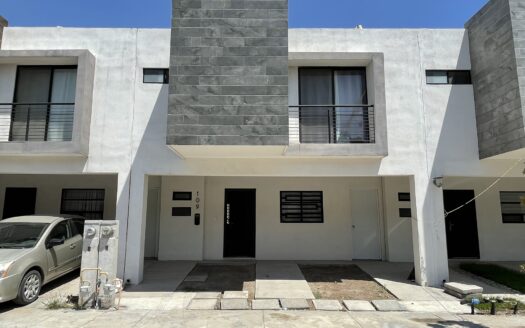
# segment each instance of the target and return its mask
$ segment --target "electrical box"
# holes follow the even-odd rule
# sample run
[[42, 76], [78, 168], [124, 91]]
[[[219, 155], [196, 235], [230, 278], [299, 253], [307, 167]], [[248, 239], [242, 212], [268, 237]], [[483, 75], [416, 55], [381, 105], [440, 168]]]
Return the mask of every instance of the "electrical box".
[[116, 293], [120, 291], [122, 284], [116, 277], [117, 267], [119, 230], [118, 221], [100, 220], [86, 220], [84, 227], [84, 235], [81, 268], [79, 302], [80, 308], [87, 308], [94, 307], [107, 309], [115, 306], [115, 299]]

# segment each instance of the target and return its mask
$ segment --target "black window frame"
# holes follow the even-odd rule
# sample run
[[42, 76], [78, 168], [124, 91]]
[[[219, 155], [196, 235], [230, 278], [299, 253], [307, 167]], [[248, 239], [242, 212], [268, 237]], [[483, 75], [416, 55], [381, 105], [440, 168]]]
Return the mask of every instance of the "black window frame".
[[[298, 79], [298, 97], [299, 109], [303, 106], [308, 106], [308, 104], [304, 104], [302, 100], [302, 80], [301, 76], [303, 71], [310, 70], [330, 70], [331, 75], [332, 91], [330, 96], [331, 100], [331, 104], [314, 104], [317, 105], [329, 105], [326, 107], [318, 107], [321, 108], [330, 108], [330, 115], [334, 117], [336, 116], [335, 109], [338, 107], [336, 103], [336, 90], [335, 86], [336, 76], [336, 71], [362, 71], [365, 81], [364, 85], [365, 89], [363, 104], [363, 108], [366, 108], [365, 114], [367, 117], [370, 115], [369, 110], [369, 85], [367, 66], [300, 66], [298, 69], [297, 81]], [[370, 126], [363, 125], [363, 132], [364, 140], [369, 140], [369, 142], [351, 142], [356, 143], [371, 144], [375, 143], [375, 135]], [[333, 118], [331, 118], [328, 123], [329, 124], [328, 139], [328, 144], [352, 144], [350, 143], [337, 143], [335, 134], [336, 132], [331, 125]], [[301, 109], [299, 112], [299, 137], [300, 143], [309, 144], [326, 144], [322, 142], [308, 142], [303, 139]], [[343, 105], [360, 105], [358, 104], [340, 104]]]
[[[146, 84], [169, 84], [169, 68], [143, 68], [143, 83]], [[163, 82], [150, 82], [146, 81], [146, 76], [149, 75], [145, 73], [148, 71], [152, 71], [150, 72], [157, 71], [163, 71]]]
[[[425, 81], [427, 85], [472, 85], [472, 81], [471, 70], [446, 70], [434, 69], [430, 69], [425, 71]], [[447, 81], [446, 83], [431, 83], [428, 81], [429, 73], [446, 73]], [[465, 82], [458, 83], [454, 81], [453, 73], [454, 75], [456, 73], [466, 73], [466, 82]]]
[[[84, 217], [85, 219], [96, 220], [104, 220], [104, 213], [106, 190], [103, 188], [63, 188], [61, 196], [61, 214], [72, 215], [78, 215]], [[65, 201], [102, 201], [102, 205], [100, 210], [95, 211], [74, 211], [65, 209]], [[102, 197], [95, 199], [81, 199], [69, 198], [65, 199], [65, 194], [69, 191], [87, 191], [87, 192], [91, 191], [102, 192]], [[85, 213], [98, 213], [96, 218], [90, 217], [86, 217]]]
[[[280, 191], [280, 223], [303, 223], [320, 224], [324, 223], [324, 198], [323, 191]], [[311, 220], [305, 221], [303, 214], [304, 210], [303, 209], [303, 194], [307, 193], [318, 193], [320, 198], [317, 206], [321, 207], [320, 208], [319, 219], [315, 221]], [[283, 205], [287, 204], [282, 202], [286, 199], [285, 193], [296, 193], [300, 195], [300, 205], [301, 215], [298, 220], [296, 219], [292, 220], [286, 217], [286, 215], [283, 211]]]
[[[50, 69], [50, 78], [48, 94], [47, 102], [51, 104], [52, 97], [53, 93], [53, 85], [55, 70], [60, 69], [77, 69], [77, 84], [78, 82], [78, 65], [17, 65], [16, 68], [15, 84], [13, 94], [13, 103], [17, 105], [18, 101], [17, 96], [19, 87], [20, 71], [21, 69], [25, 69], [29, 70], [34, 69]], [[45, 131], [45, 135], [43, 141], [47, 141], [48, 135], [49, 118], [51, 107], [47, 104], [47, 110]], [[13, 139], [12, 130], [13, 132], [13, 119], [10, 123], [9, 134], [9, 141], [18, 141]], [[15, 115], [16, 106], [13, 107], [11, 115]], [[72, 141], [70, 140], [62, 140], [65, 141]], [[76, 89], [75, 91], [75, 97], [76, 95]], [[26, 136], [26, 141], [28, 141]], [[76, 103], [72, 104], [75, 105]]]
[[[520, 204], [521, 206], [521, 202], [503, 202], [502, 199], [502, 194], [507, 193], [516, 194], [520, 194], [525, 197], [525, 191], [500, 191], [499, 195], [500, 197], [500, 207], [502, 219], [502, 223], [505, 224], [525, 224], [525, 210], [523, 210], [521, 214], [511, 213], [505, 213], [504, 210], [503, 205], [506, 204]], [[516, 217], [521, 216], [521, 221], [510, 221], [505, 219], [509, 217], [509, 216]]]

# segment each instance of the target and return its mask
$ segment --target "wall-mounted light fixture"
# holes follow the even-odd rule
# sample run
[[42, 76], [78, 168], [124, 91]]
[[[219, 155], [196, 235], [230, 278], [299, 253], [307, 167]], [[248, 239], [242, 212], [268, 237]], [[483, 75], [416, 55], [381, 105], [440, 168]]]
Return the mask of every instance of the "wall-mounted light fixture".
[[432, 179], [433, 183], [436, 187], [441, 188], [443, 185], [443, 177], [435, 177], [433, 178]]

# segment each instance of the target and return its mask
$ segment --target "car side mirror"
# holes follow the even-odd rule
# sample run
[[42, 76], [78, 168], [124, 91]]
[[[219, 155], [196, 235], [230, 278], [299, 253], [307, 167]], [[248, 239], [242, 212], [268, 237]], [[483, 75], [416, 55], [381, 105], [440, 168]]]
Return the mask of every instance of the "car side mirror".
[[46, 248], [50, 249], [56, 246], [64, 244], [64, 239], [55, 238], [51, 238], [46, 244]]

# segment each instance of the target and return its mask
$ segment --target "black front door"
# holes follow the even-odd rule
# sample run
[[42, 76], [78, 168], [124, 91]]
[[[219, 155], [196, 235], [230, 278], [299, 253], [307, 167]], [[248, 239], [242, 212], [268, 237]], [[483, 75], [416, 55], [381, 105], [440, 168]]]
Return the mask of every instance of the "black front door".
[[30, 215], [35, 214], [35, 210], [36, 196], [37, 188], [6, 188], [5, 196], [4, 200], [3, 219], [17, 216]]
[[[450, 258], [479, 258], [480, 254], [479, 249], [479, 245], [475, 201], [472, 202], [458, 210], [445, 217], [446, 225], [446, 229], [448, 256]], [[444, 190], [444, 207], [447, 212], [455, 209], [464, 204], [475, 197], [474, 190]]]
[[224, 257], [240, 257], [255, 258], [255, 237], [256, 189], [225, 189], [225, 196], [224, 231]]

